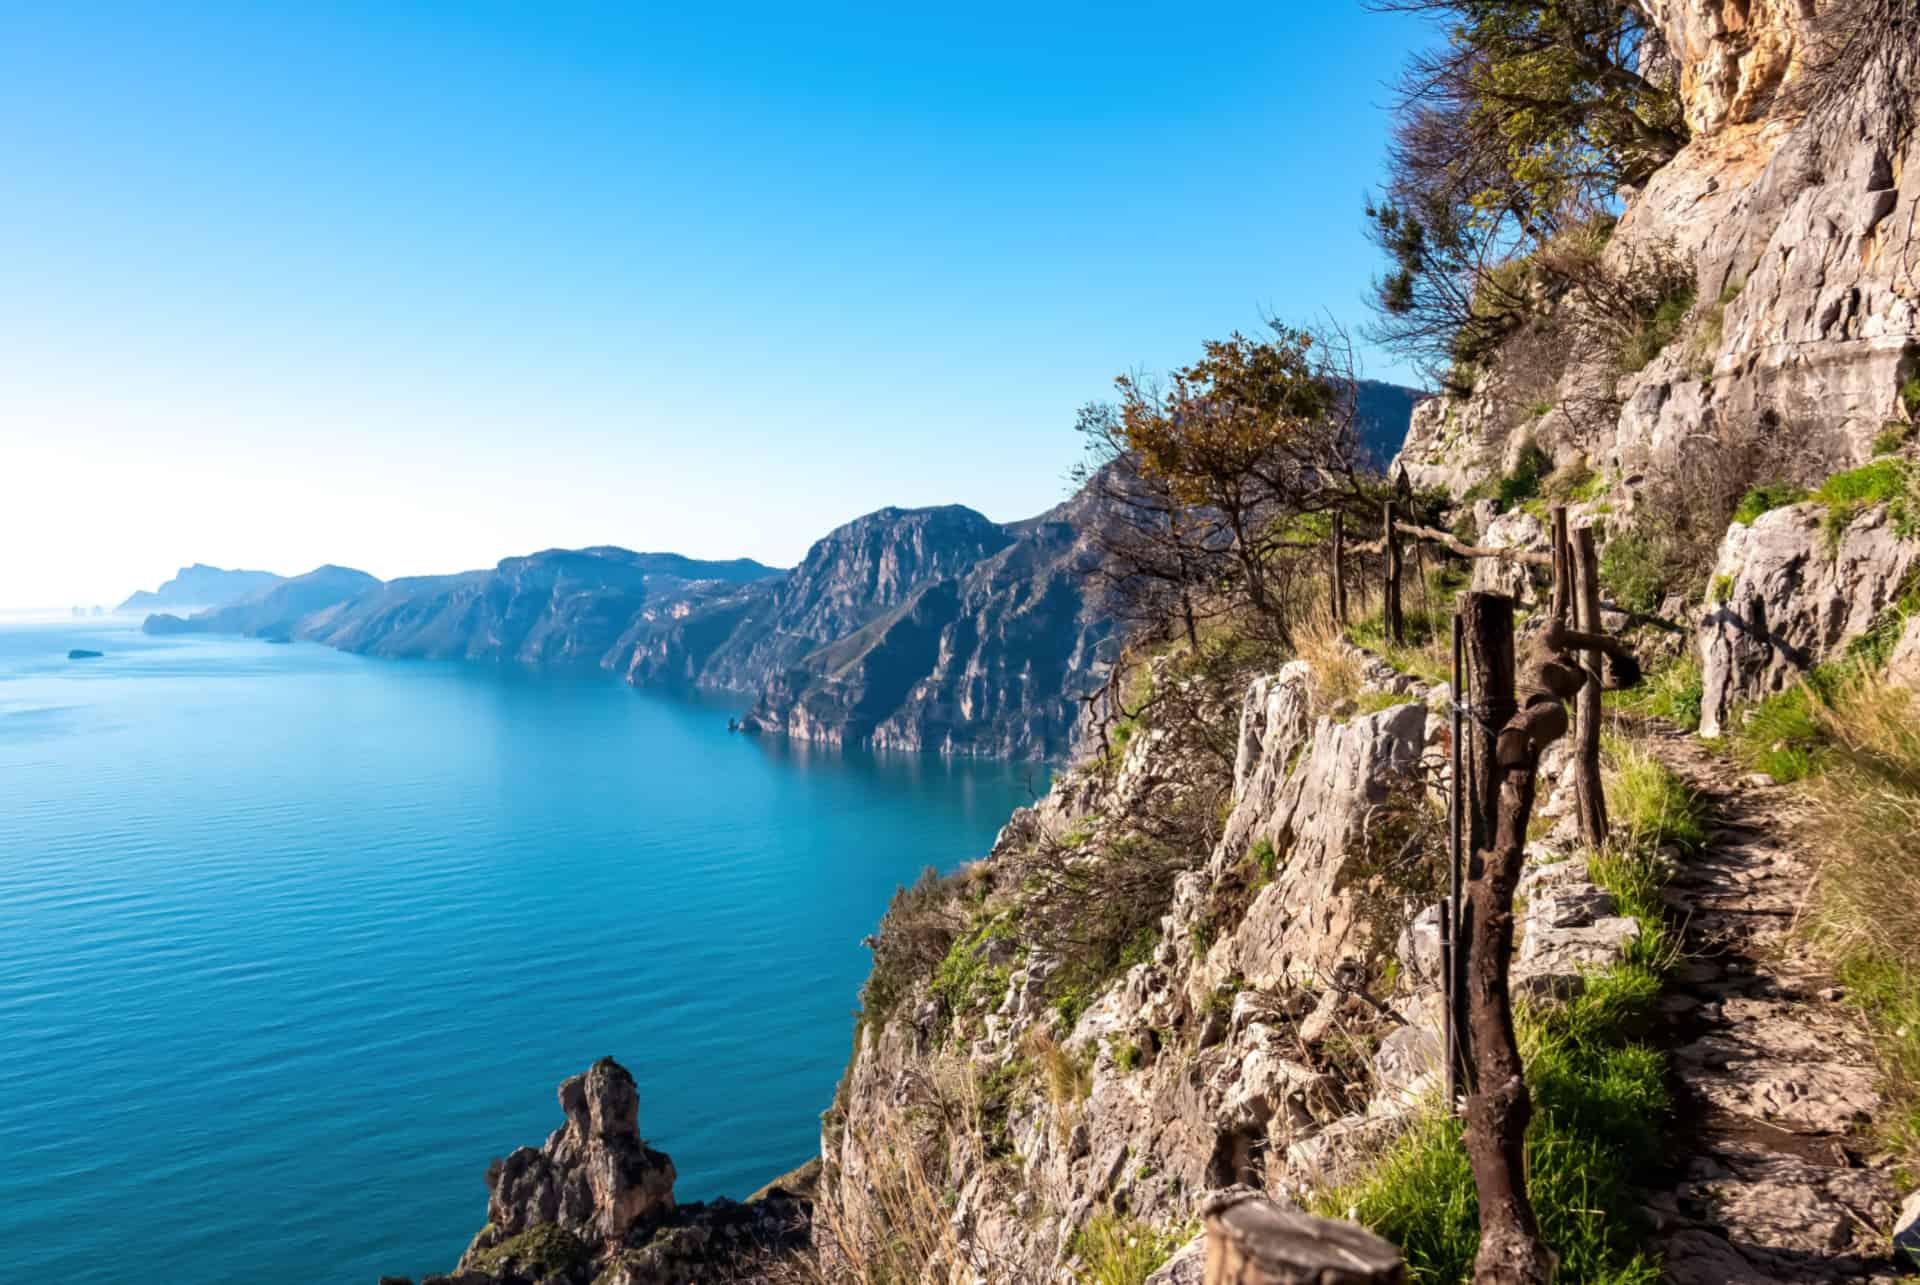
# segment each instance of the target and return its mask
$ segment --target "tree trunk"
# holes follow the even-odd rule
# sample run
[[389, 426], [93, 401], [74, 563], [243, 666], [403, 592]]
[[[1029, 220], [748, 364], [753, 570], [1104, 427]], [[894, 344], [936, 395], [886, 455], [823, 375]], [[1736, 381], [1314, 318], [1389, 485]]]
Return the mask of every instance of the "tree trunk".
[[1186, 633], [1192, 651], [1197, 655], [1200, 650], [1194, 610], [1190, 590], [1183, 589], [1181, 593], [1181, 603]]
[[1335, 625], [1343, 629], [1347, 623], [1347, 599], [1344, 568], [1345, 558], [1344, 514], [1336, 509], [1332, 516], [1331, 583], [1331, 608]]
[[[1522, 719], [1516, 706], [1512, 602], [1504, 596], [1476, 593], [1467, 596], [1465, 615], [1469, 669], [1477, 699], [1473, 732], [1469, 735], [1472, 845], [1464, 923], [1456, 949], [1464, 949], [1467, 1019], [1474, 1085], [1466, 1107], [1466, 1145], [1478, 1195], [1481, 1239], [1474, 1274], [1475, 1285], [1533, 1285], [1549, 1281], [1554, 1263], [1541, 1241], [1526, 1189], [1524, 1143], [1532, 1108], [1513, 1027], [1507, 977], [1513, 942], [1513, 905], [1534, 798], [1538, 745], [1551, 736], [1551, 710], [1559, 709], [1562, 730], [1565, 712], [1555, 703], [1530, 708]], [[1540, 717], [1542, 736], [1531, 732], [1527, 719]]]
[[1385, 567], [1382, 614], [1383, 636], [1388, 642], [1398, 645], [1406, 642], [1401, 600], [1401, 583], [1402, 559], [1396, 531], [1397, 506], [1392, 500], [1384, 504], [1383, 541]]
[[[1582, 653], [1586, 677], [1576, 701], [1577, 730], [1575, 748], [1577, 809], [1583, 842], [1596, 851], [1608, 838], [1609, 826], [1601, 778], [1602, 654], [1594, 649]], [[1575, 623], [1580, 632], [1601, 633], [1598, 565], [1593, 530], [1585, 526], [1573, 533], [1572, 551]]]

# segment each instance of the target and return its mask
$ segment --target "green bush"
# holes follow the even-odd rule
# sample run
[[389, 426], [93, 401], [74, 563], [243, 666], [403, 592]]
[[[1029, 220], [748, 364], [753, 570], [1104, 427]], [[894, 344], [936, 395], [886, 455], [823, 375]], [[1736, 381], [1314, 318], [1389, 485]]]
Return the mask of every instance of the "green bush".
[[1607, 542], [1601, 557], [1600, 576], [1616, 604], [1632, 612], [1651, 614], [1656, 610], [1669, 585], [1668, 558], [1657, 536], [1629, 530], [1615, 536]]
[[1920, 419], [1920, 373], [1916, 373], [1903, 383], [1900, 390], [1901, 401], [1911, 419]]
[[1693, 282], [1689, 279], [1681, 288], [1661, 300], [1638, 329], [1631, 334], [1622, 345], [1617, 355], [1620, 374], [1629, 375], [1644, 369], [1676, 336], [1684, 319], [1694, 304], [1696, 292]]
[[1888, 455], [1897, 453], [1905, 443], [1912, 425], [1896, 420], [1886, 422], [1874, 439], [1871, 449], [1875, 456]]
[[1772, 482], [1759, 485], [1749, 490], [1738, 503], [1731, 520], [1740, 524], [1749, 524], [1766, 512], [1799, 502], [1807, 497], [1807, 493], [1802, 489], [1783, 482]]

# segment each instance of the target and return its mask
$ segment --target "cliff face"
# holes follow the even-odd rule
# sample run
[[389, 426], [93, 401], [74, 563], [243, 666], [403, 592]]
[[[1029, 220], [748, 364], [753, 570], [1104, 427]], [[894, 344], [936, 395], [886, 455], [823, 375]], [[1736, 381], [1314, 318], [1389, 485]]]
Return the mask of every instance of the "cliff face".
[[[1515, 467], [1530, 445], [1562, 467], [1583, 461], [1607, 483], [1574, 513], [1608, 537], [1640, 528], [1727, 514], [1747, 488], [1762, 484], [1811, 486], [1888, 454], [1911, 480], [1920, 402], [1920, 132], [1910, 129], [1920, 49], [1883, 40], [1878, 62], [1843, 78], [1834, 71], [1834, 27], [1870, 8], [1773, 0], [1658, 0], [1645, 6], [1660, 31], [1647, 66], [1677, 86], [1693, 136], [1681, 152], [1628, 198], [1603, 257], [1612, 272], [1629, 276], [1662, 259], [1684, 265], [1693, 293], [1637, 369], [1565, 304], [1545, 324], [1552, 343], [1525, 334], [1506, 344], [1466, 397], [1435, 397], [1417, 407], [1400, 462], [1416, 485], [1440, 486], [1456, 497]], [[1706, 674], [1705, 727], [1717, 733], [1734, 707], [1776, 691], [1859, 636], [1900, 594], [1913, 557], [1912, 495], [1903, 500], [1883, 487], [1866, 502], [1809, 506], [1687, 534], [1694, 543], [1720, 546], [1711, 580], [1662, 605], [1662, 615], [1696, 614], [1697, 648]]]
[[[934, 564], [905, 594], [856, 629], [771, 675], [746, 720], [750, 726], [810, 739], [864, 742], [887, 748], [997, 754], [1037, 758], [1062, 756], [1070, 749], [1081, 690], [1092, 688], [1112, 624], [1083, 593], [1091, 503], [1084, 495], [1033, 520], [984, 531], [964, 549], [969, 556]], [[792, 596], [802, 602], [839, 597], [841, 558], [824, 558], [818, 565], [828, 586], [808, 582], [813, 557], [795, 573]]]
[[1559, 462], [1578, 455], [1629, 483], [1699, 468], [1705, 455], [1729, 475], [1809, 481], [1865, 459], [1883, 425], [1908, 418], [1898, 391], [1920, 366], [1920, 249], [1913, 212], [1920, 193], [1915, 136], [1896, 137], [1897, 99], [1884, 77], [1864, 76], [1847, 85], [1826, 84], [1807, 27], [1812, 6], [1785, 0], [1659, 0], [1647, 6], [1664, 40], [1653, 61], [1676, 79], [1693, 137], [1686, 147], [1628, 200], [1605, 253], [1608, 265], [1626, 274], [1664, 253], [1691, 267], [1695, 300], [1672, 340], [1641, 369], [1622, 374], [1614, 352], [1576, 342], [1550, 360], [1526, 361], [1516, 344], [1481, 378], [1470, 398], [1434, 398], [1417, 408], [1403, 458], [1416, 483], [1442, 485], [1459, 495], [1480, 478], [1510, 466], [1522, 441], [1533, 441]]
[[150, 634], [225, 633], [281, 637], [307, 637], [326, 627], [328, 621], [348, 602], [381, 586], [379, 579], [354, 569], [329, 565], [256, 591], [224, 607], [199, 612], [187, 618], [162, 613], [148, 616], [142, 630]]
[[609, 665], [630, 626], [667, 619], [712, 595], [779, 575], [776, 570], [751, 561], [703, 562], [672, 554], [640, 553], [604, 546], [578, 550], [555, 550], [503, 560], [491, 571], [398, 580], [355, 600], [308, 637], [346, 650], [388, 657], [479, 659], [554, 664]]
[[210, 608], [225, 605], [279, 583], [283, 577], [264, 571], [232, 570], [196, 563], [179, 571], [155, 591], [136, 591], [114, 610], [121, 612], [145, 612], [168, 608]]
[[[879, 935], [850, 1067], [823, 1128], [823, 1172], [815, 1223], [817, 1248], [869, 1269], [890, 1261], [881, 1240], [902, 1219], [901, 1191], [952, 1192], [934, 1245], [984, 1280], [1075, 1280], [1076, 1235], [1101, 1211], [1123, 1210], [1139, 1229], [1184, 1226], [1209, 1192], [1241, 1183], [1289, 1200], [1353, 1176], [1412, 1120], [1440, 1070], [1437, 920], [1420, 910], [1433, 889], [1395, 886], [1389, 854], [1442, 825], [1427, 791], [1444, 788], [1444, 695], [1357, 652], [1365, 703], [1388, 707], [1342, 718], [1318, 710], [1313, 669], [1298, 660], [1238, 691], [1194, 692], [1205, 715], [1185, 728], [1138, 732], [1109, 772], [1089, 766], [1063, 776], [1042, 803], [1015, 813], [988, 857], [944, 883], [902, 894]], [[1544, 994], [1579, 985], [1579, 973], [1616, 959], [1637, 930], [1573, 862], [1535, 879], [1518, 984]], [[1116, 960], [1087, 945], [1104, 915], [1159, 895], [1161, 909]], [[1214, 819], [1211, 849], [1155, 839], [1168, 820], [1200, 810]], [[1564, 784], [1546, 812], [1565, 819], [1572, 805]], [[1564, 774], [1564, 755], [1553, 756], [1542, 787]], [[1162, 669], [1155, 685], [1187, 681]], [[1212, 733], [1238, 728], [1223, 746]]]

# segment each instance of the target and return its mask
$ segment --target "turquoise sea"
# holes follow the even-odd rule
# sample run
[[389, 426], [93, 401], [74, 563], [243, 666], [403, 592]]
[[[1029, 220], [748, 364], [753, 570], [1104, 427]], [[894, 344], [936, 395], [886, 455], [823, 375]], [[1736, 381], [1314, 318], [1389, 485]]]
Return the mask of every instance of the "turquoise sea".
[[[560, 1122], [554, 1085], [608, 1053], [637, 1076], [643, 1133], [677, 1162], [681, 1199], [744, 1194], [817, 1150], [817, 1122], [845, 1062], [868, 934], [897, 883], [983, 853], [1008, 812], [1042, 785], [1029, 766], [846, 752], [727, 734], [728, 707], [633, 691], [607, 676], [561, 676], [458, 663], [391, 662], [245, 639], [146, 639], [126, 621], [0, 625], [0, 1281], [355, 1282], [448, 1269], [483, 1217], [488, 1158], [540, 1140]], [[99, 660], [67, 660], [73, 647], [104, 651]]]

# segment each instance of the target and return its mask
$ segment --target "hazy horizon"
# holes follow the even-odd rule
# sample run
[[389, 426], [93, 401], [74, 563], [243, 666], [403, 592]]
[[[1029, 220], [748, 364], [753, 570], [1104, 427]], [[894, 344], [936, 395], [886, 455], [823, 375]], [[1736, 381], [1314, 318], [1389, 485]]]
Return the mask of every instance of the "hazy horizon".
[[[179, 12], [128, 3], [0, 18], [0, 97], [14, 126], [0, 144], [11, 190], [0, 215], [11, 305], [0, 325], [0, 429], [7, 468], [0, 476], [0, 608], [112, 604], [194, 562], [296, 574], [331, 561], [387, 578], [473, 569], [538, 549], [599, 544], [791, 565], [832, 526], [886, 505], [966, 504], [1001, 522], [1032, 516], [1062, 499], [1078, 449], [1072, 415], [1129, 369], [1164, 370], [1266, 315], [1358, 323], [1375, 258], [1362, 233], [1361, 197], [1381, 172], [1388, 70], [1427, 33], [1410, 19], [1331, 9], [994, 8], [924, 14], [848, 6], [702, 13], [625, 6], [385, 5], [271, 13], [230, 2]], [[1412, 382], [1392, 361], [1366, 352], [1369, 377]]]

